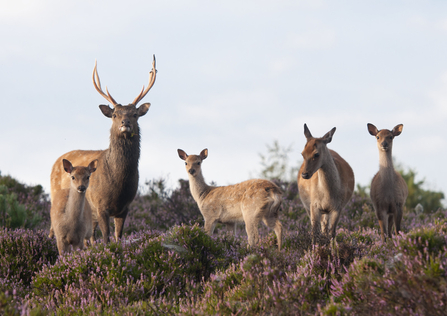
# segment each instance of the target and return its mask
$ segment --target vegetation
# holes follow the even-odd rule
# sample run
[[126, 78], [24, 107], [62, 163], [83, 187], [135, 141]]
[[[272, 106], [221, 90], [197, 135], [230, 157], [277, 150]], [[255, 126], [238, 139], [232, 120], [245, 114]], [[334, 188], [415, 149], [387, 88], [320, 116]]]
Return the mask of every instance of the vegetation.
[[[15, 315], [231, 315], [443, 315], [447, 313], [447, 210], [443, 208], [419, 213], [407, 207], [402, 223], [402, 232], [385, 243], [381, 242], [376, 218], [367, 194], [355, 193], [341, 216], [335, 240], [328, 240], [322, 236], [316, 245], [312, 244], [309, 219], [299, 199], [296, 181], [275, 180], [284, 190], [283, 204], [280, 216], [285, 232], [283, 250], [277, 251], [275, 234], [263, 226], [260, 230], [261, 242], [249, 249], [243, 225], [239, 226], [237, 237], [218, 226], [212, 238], [204, 233], [202, 217], [188, 189], [188, 182], [181, 180], [178, 187], [173, 190], [167, 189], [163, 180], [149, 181], [131, 205], [123, 239], [105, 244], [98, 241], [85, 250], [58, 256], [55, 240], [48, 238], [49, 220], [43, 213], [50, 211], [42, 196], [38, 199], [14, 200], [41, 217], [33, 229], [3, 227], [0, 231], [0, 315]], [[2, 189], [3, 194], [11, 199], [15, 191]]]

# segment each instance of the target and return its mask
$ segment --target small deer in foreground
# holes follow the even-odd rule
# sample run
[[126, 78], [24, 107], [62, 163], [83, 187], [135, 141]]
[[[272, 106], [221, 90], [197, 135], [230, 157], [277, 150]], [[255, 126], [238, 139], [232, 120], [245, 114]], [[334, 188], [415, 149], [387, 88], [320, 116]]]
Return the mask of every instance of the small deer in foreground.
[[386, 235], [391, 238], [392, 229], [394, 225], [396, 235], [400, 230], [400, 225], [403, 213], [403, 209], [408, 193], [407, 185], [402, 177], [394, 168], [392, 158], [392, 149], [394, 137], [400, 135], [404, 126], [400, 124], [394, 127], [393, 130], [383, 129], [379, 131], [373, 124], [367, 123], [368, 132], [377, 138], [377, 146], [379, 150], [379, 161], [380, 165], [378, 173], [374, 177], [371, 184], [370, 196], [378, 219], [381, 231], [381, 236], [383, 243], [386, 239]]
[[[50, 213], [51, 217], [51, 225], [56, 238], [59, 254], [66, 252], [70, 252], [70, 245], [74, 249], [78, 248], [82, 250], [84, 247], [84, 241], [87, 241], [92, 235], [92, 210], [86, 198], [86, 192], [89, 185], [90, 175], [96, 170], [98, 161], [94, 160], [86, 167], [79, 166], [73, 167], [70, 161], [63, 159], [62, 164], [65, 172], [69, 174], [70, 180], [70, 188], [57, 191], [54, 195]], [[52, 231], [49, 236], [52, 237]]]
[[327, 148], [327, 144], [331, 142], [336, 129], [335, 127], [321, 138], [314, 138], [305, 123], [304, 128], [304, 134], [307, 139], [307, 142], [302, 153], [304, 161], [300, 168], [299, 174], [297, 179], [300, 198], [310, 218], [311, 222], [314, 239], [321, 231], [325, 234], [330, 234], [333, 239], [342, 209], [347, 204], [353, 193], [355, 180], [353, 172], [349, 164], [338, 154], [334, 151]]
[[275, 231], [277, 237], [278, 249], [281, 250], [282, 240], [282, 226], [278, 218], [280, 208], [282, 201], [282, 191], [277, 185], [270, 181], [258, 179], [249, 180], [238, 184], [226, 186], [216, 187], [207, 185], [202, 174], [201, 165], [202, 161], [207, 158], [209, 150], [205, 149], [198, 155], [188, 155], [182, 150], [178, 148], [178, 155], [185, 163], [189, 178], [190, 191], [200, 210], [205, 220], [205, 232], [211, 236], [217, 223], [223, 223], [229, 225], [233, 224], [236, 229], [236, 224], [245, 222], [249, 245], [252, 246], [258, 242], [258, 224], [262, 220], [266, 226]]

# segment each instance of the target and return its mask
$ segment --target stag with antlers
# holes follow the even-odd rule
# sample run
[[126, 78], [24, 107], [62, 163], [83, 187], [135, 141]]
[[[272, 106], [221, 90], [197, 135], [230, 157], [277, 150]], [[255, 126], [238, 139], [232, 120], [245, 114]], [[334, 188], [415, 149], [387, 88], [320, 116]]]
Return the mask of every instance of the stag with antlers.
[[107, 105], [98, 106], [104, 115], [112, 120], [112, 126], [110, 132], [110, 144], [107, 150], [77, 150], [71, 151], [59, 157], [53, 166], [51, 174], [51, 195], [53, 204], [53, 197], [58, 190], [69, 188], [70, 184], [70, 179], [63, 170], [61, 160], [66, 159], [77, 165], [86, 165], [95, 159], [99, 161], [97, 171], [91, 176], [89, 189], [87, 193], [87, 199], [92, 208], [93, 226], [92, 242], [94, 238], [94, 233], [98, 224], [105, 242], [108, 242], [110, 232], [109, 223], [110, 217], [114, 218], [116, 239], [121, 238], [124, 224], [128, 211], [128, 206], [136, 195], [139, 179], [138, 166], [140, 154], [140, 131], [138, 123], [139, 117], [143, 116], [149, 111], [150, 103], [145, 103], [137, 107], [138, 103], [145, 97], [154, 84], [156, 78], [155, 59], [154, 55], [148, 86], [143, 88], [138, 96], [129, 105], [122, 105], [117, 103], [106, 88], [106, 93], [102, 90], [96, 63], [93, 72], [93, 81], [95, 89], [108, 101], [112, 104], [112, 108]]

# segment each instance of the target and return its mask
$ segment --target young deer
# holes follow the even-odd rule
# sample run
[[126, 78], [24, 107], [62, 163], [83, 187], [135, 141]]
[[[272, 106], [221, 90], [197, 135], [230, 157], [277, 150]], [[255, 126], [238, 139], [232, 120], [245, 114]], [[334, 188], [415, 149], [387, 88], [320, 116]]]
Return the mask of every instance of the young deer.
[[201, 165], [202, 161], [207, 158], [209, 150], [205, 149], [198, 155], [188, 155], [182, 150], [178, 148], [178, 154], [181, 159], [185, 160], [186, 170], [188, 172], [190, 189], [192, 196], [197, 203], [205, 221], [205, 231], [211, 236], [217, 223], [223, 223], [229, 225], [244, 222], [245, 223], [249, 246], [254, 246], [258, 241], [258, 224], [262, 220], [264, 224], [275, 231], [278, 243], [278, 249], [281, 250], [282, 240], [282, 226], [278, 218], [280, 208], [282, 200], [282, 192], [280, 188], [272, 182], [267, 180], [256, 179], [245, 181], [241, 183], [227, 186], [217, 187], [207, 185], [202, 174]]
[[404, 204], [408, 195], [408, 191], [407, 184], [399, 173], [394, 170], [392, 158], [392, 154], [393, 138], [401, 134], [403, 128], [402, 124], [397, 125], [391, 131], [386, 129], [378, 130], [373, 124], [367, 123], [368, 132], [377, 138], [377, 146], [379, 150], [379, 161], [380, 165], [378, 173], [374, 177], [371, 184], [370, 196], [380, 225], [382, 242], [386, 239], [385, 233], [390, 239], [392, 230], [394, 224], [396, 235], [399, 231], [402, 218]]
[[51, 222], [52, 232], [49, 233], [51, 238], [53, 231], [56, 236], [57, 245], [59, 253], [70, 252], [70, 245], [74, 249], [78, 248], [83, 249], [85, 241], [92, 237], [92, 211], [90, 205], [86, 199], [86, 191], [89, 185], [90, 176], [97, 168], [97, 160], [92, 161], [87, 167], [78, 166], [73, 167], [70, 161], [63, 159], [62, 164], [65, 172], [69, 174], [70, 180], [70, 188], [66, 189], [62, 189], [54, 193], [52, 200], [51, 211]]
[[353, 194], [355, 180], [353, 172], [349, 164], [340, 156], [334, 151], [327, 148], [327, 144], [331, 142], [336, 129], [335, 127], [321, 138], [314, 138], [305, 123], [304, 128], [304, 134], [307, 139], [302, 155], [304, 160], [301, 166], [297, 180], [298, 184], [300, 198], [310, 218], [314, 237], [322, 231], [325, 234], [331, 234], [332, 239], [335, 236], [336, 227], [342, 210]]

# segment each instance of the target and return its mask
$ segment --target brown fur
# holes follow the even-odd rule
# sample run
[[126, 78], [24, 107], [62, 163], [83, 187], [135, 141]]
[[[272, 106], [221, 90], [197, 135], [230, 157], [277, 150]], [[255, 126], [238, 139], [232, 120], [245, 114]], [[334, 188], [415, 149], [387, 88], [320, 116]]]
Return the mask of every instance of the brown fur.
[[92, 161], [87, 167], [78, 166], [73, 167], [70, 161], [63, 159], [61, 164], [66, 173], [65, 178], [69, 179], [70, 184], [70, 188], [57, 191], [52, 195], [52, 204], [50, 213], [51, 219], [51, 224], [56, 238], [59, 254], [66, 252], [70, 252], [71, 248], [76, 249], [83, 249], [85, 241], [92, 237], [92, 211], [88, 202], [85, 197], [91, 174], [96, 170], [97, 160]]
[[134, 100], [134, 104], [124, 106], [117, 104], [111, 96], [103, 93], [100, 86], [95, 81], [96, 69], [95, 65], [94, 79], [95, 89], [114, 105], [113, 109], [106, 105], [99, 106], [105, 116], [112, 119], [112, 126], [110, 132], [110, 144], [108, 149], [95, 151], [75, 150], [62, 155], [53, 166], [51, 174], [51, 199], [52, 203], [55, 192], [69, 187], [69, 181], [63, 176], [64, 172], [59, 162], [63, 158], [69, 160], [78, 165], [82, 165], [94, 159], [99, 161], [98, 170], [92, 176], [89, 189], [87, 194], [87, 198], [93, 210], [93, 231], [92, 242], [94, 238], [94, 233], [98, 223], [105, 242], [108, 242], [110, 233], [109, 222], [110, 217], [114, 217], [115, 227], [115, 239], [121, 238], [124, 224], [128, 211], [128, 206], [134, 198], [137, 192], [139, 179], [138, 166], [140, 154], [140, 132], [138, 122], [138, 118], [146, 114], [150, 106], [150, 102], [137, 107], [136, 103], [143, 98], [155, 81], [155, 59], [154, 59], [149, 86]]
[[201, 164], [208, 154], [208, 150], [204, 149], [199, 155], [187, 155], [183, 150], [178, 149], [179, 158], [185, 160], [186, 168], [188, 174], [191, 193], [197, 203], [202, 214], [205, 220], [205, 231], [211, 236], [217, 223], [224, 223], [228, 225], [233, 225], [236, 230], [236, 223], [245, 223], [249, 245], [254, 246], [258, 241], [258, 224], [262, 220], [264, 224], [275, 231], [278, 242], [278, 249], [281, 250], [282, 240], [282, 226], [278, 218], [282, 199], [282, 193], [280, 188], [271, 181], [258, 179], [249, 180], [238, 184], [218, 187], [210, 186], [205, 183], [202, 173]]
[[382, 241], [385, 241], [386, 235], [391, 238], [392, 229], [394, 225], [396, 235], [400, 230], [400, 225], [403, 213], [403, 209], [408, 193], [407, 184], [399, 173], [394, 170], [392, 158], [392, 154], [393, 138], [401, 134], [403, 127], [402, 123], [396, 126], [391, 130], [383, 129], [379, 131], [373, 124], [368, 123], [367, 127], [370, 134], [376, 137], [377, 141], [377, 146], [379, 150], [379, 159], [380, 165], [378, 173], [374, 177], [372, 181], [370, 195], [379, 223]]
[[347, 162], [339, 155], [334, 151], [327, 148], [327, 144], [332, 141], [332, 137], [335, 132], [335, 127], [321, 138], [313, 138], [305, 123], [305, 134], [307, 141], [302, 154], [304, 160], [299, 172], [297, 180], [300, 198], [311, 220], [313, 235], [317, 234], [321, 231], [334, 237], [341, 211], [350, 199], [353, 193], [355, 180], [353, 171]]

